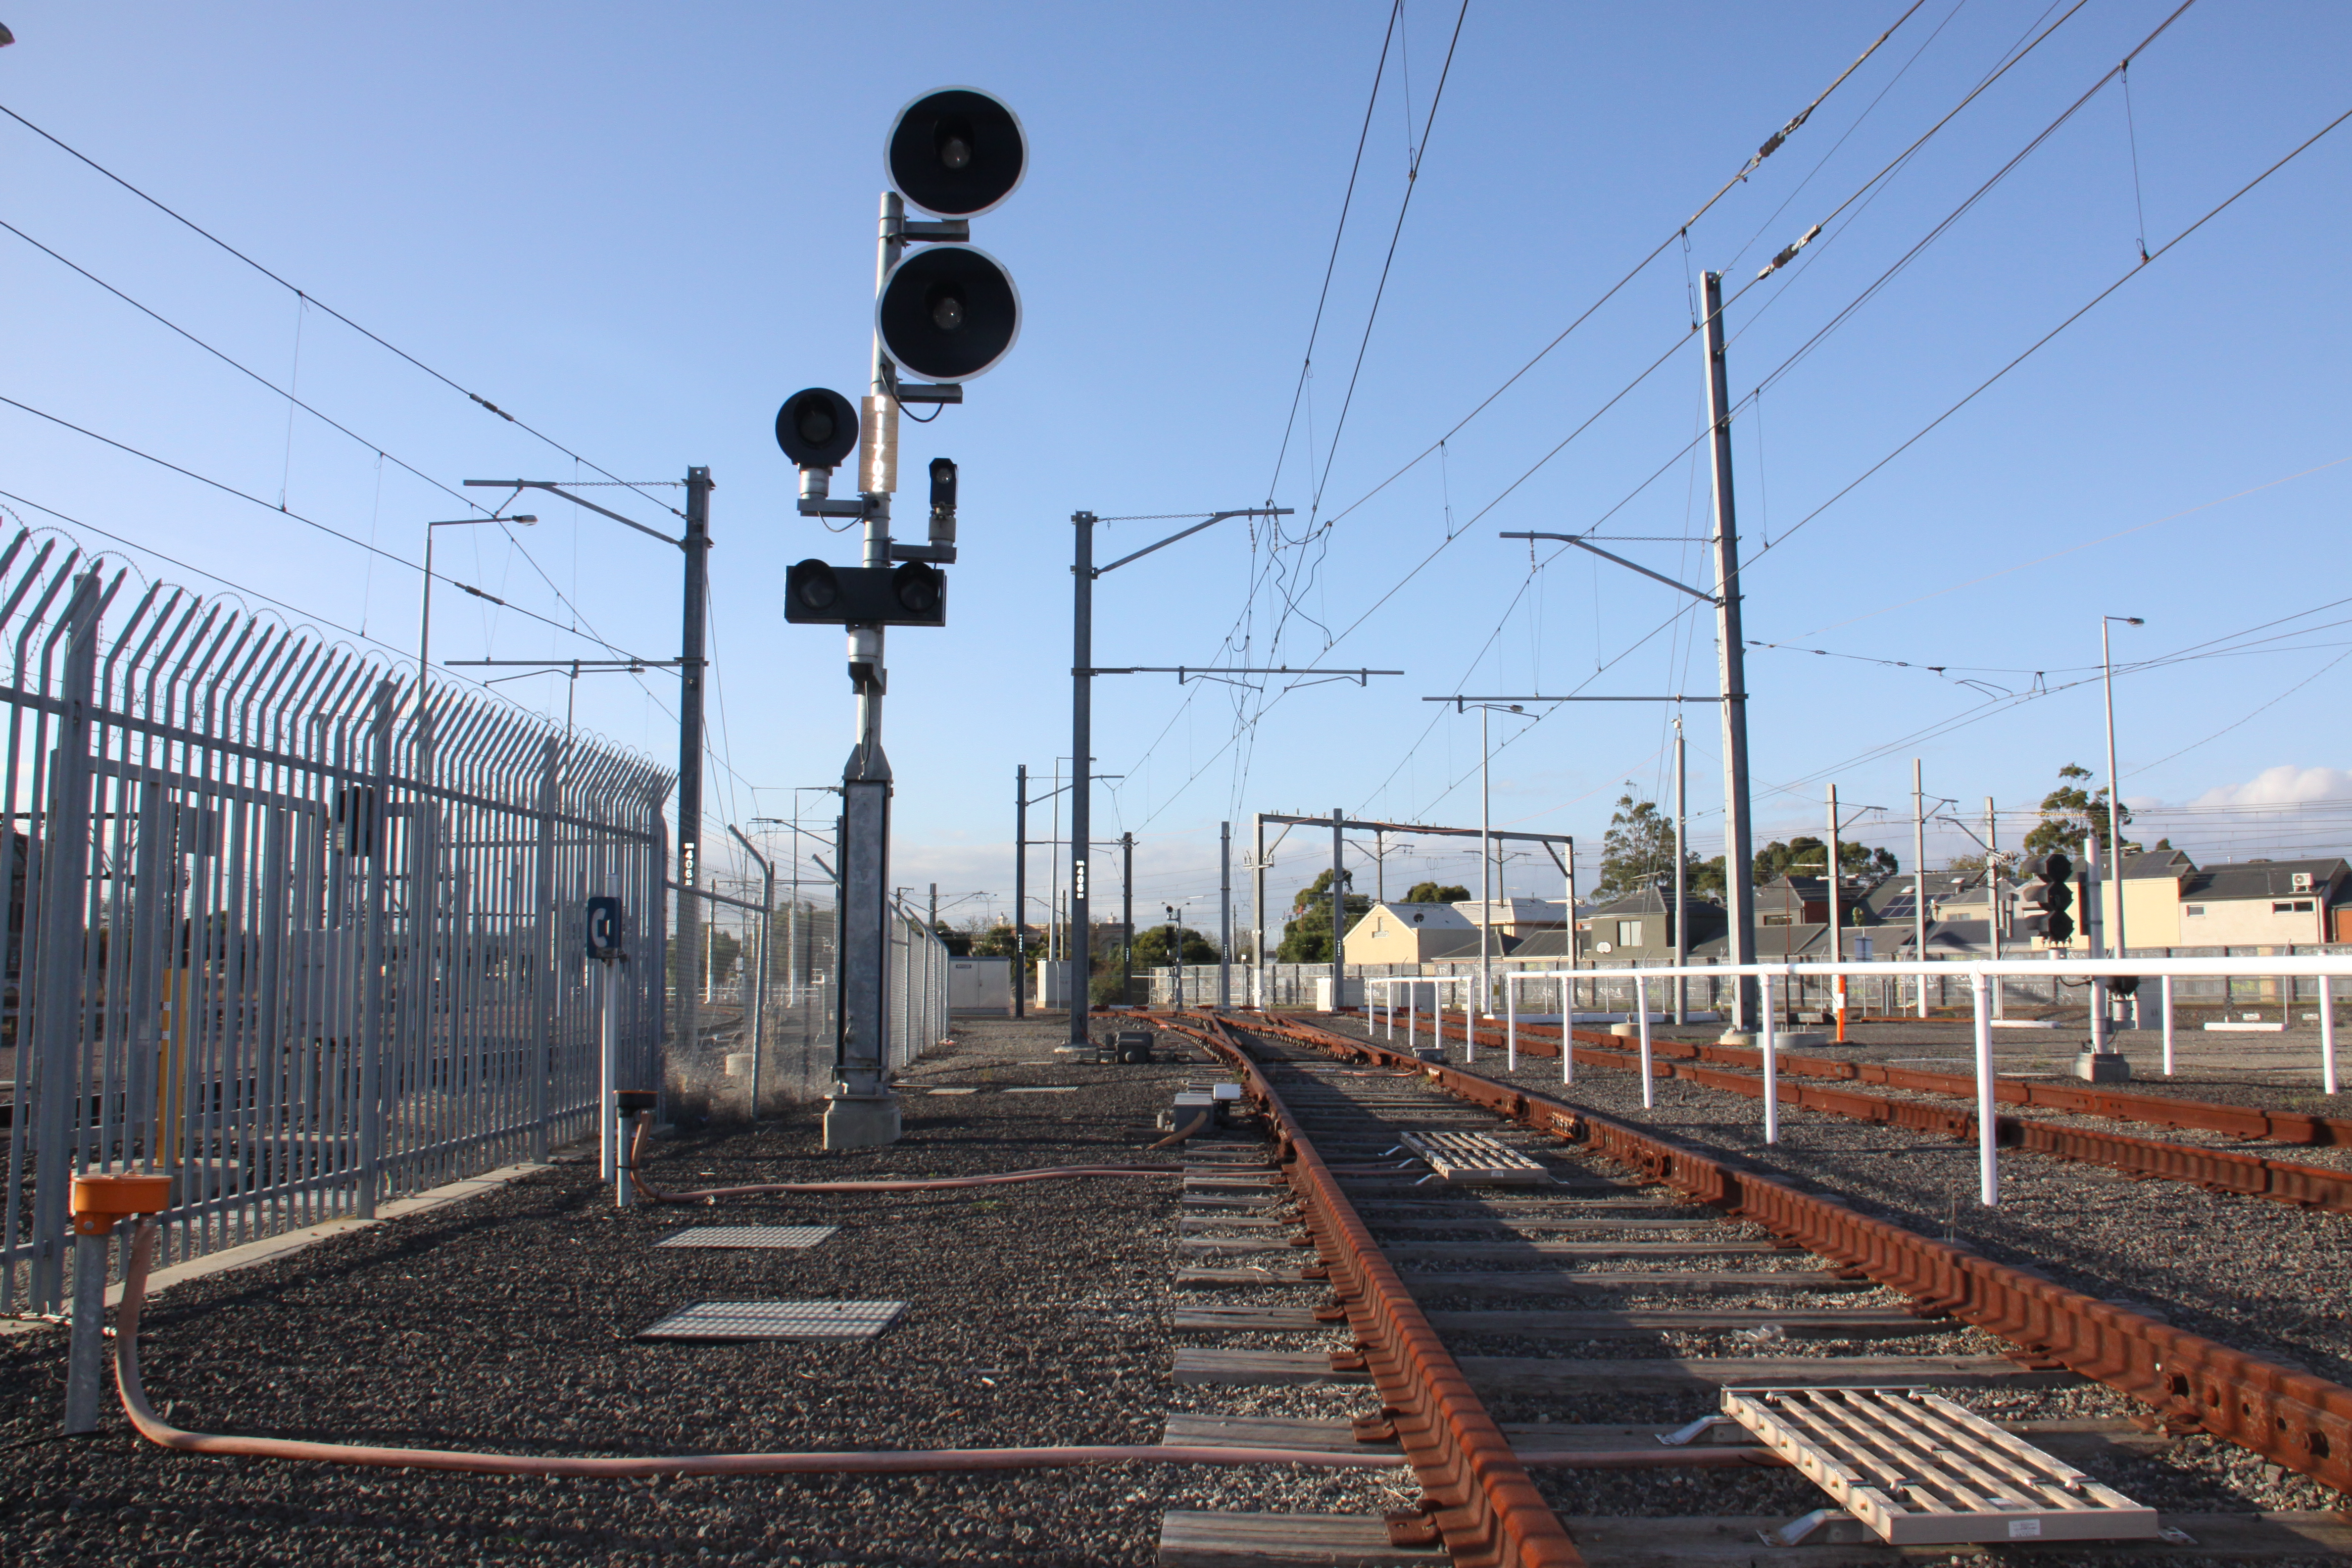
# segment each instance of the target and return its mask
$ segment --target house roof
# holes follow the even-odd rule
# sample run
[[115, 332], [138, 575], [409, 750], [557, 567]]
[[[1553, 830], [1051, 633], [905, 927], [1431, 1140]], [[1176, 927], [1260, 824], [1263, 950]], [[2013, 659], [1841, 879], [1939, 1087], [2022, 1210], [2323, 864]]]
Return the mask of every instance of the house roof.
[[2193, 873], [2181, 886], [2181, 898], [2220, 901], [2284, 897], [2294, 894], [2294, 879], [2298, 872], [2308, 876], [2312, 886], [2302, 890], [2305, 896], [2333, 891], [2335, 881], [2352, 874], [2352, 869], [2341, 857], [2309, 859], [2254, 861], [2217, 865]]
[[[1658, 888], [1651, 887], [1634, 890], [1609, 902], [1580, 910], [1579, 919], [1653, 915], [1663, 915], [1668, 912], [1670, 906], [1666, 896]], [[1691, 899], [1694, 905], [1700, 900]]]
[[[1534, 898], [1507, 898], [1493, 901], [1491, 923], [1559, 923], [1563, 918], [1563, 901]], [[1481, 900], [1456, 901], [1452, 907], [1470, 923], [1479, 923], [1487, 918], [1480, 912], [1489, 908]]]
[[2197, 873], [2198, 868], [2185, 852], [2171, 848], [2135, 854], [2124, 863], [2123, 875], [2126, 879], [2149, 878], [2176, 878]]
[[1411, 902], [1395, 900], [1376, 905], [1360, 919], [1349, 932], [1360, 928], [1376, 914], [1383, 914], [1402, 925], [1427, 930], [1450, 929], [1475, 931], [1475, 927], [1458, 906], [1449, 903]]

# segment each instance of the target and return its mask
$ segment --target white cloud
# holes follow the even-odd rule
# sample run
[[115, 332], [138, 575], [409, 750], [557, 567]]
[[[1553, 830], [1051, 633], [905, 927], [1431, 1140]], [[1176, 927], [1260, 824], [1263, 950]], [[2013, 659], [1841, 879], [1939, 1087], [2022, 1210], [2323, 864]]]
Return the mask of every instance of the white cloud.
[[2283, 764], [2264, 770], [2247, 782], [2216, 786], [2189, 803], [2193, 807], [2283, 805], [2322, 800], [2352, 799], [2352, 771], [2326, 766], [2298, 767], [2293, 764]]

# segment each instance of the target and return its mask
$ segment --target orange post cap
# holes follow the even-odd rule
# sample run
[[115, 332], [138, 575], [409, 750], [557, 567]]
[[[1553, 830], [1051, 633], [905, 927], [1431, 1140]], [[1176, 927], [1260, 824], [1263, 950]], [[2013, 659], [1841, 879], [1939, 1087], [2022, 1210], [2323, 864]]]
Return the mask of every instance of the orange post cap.
[[152, 1214], [170, 1206], [172, 1179], [167, 1175], [125, 1173], [77, 1174], [72, 1180], [70, 1210], [76, 1235], [108, 1235], [118, 1218]]

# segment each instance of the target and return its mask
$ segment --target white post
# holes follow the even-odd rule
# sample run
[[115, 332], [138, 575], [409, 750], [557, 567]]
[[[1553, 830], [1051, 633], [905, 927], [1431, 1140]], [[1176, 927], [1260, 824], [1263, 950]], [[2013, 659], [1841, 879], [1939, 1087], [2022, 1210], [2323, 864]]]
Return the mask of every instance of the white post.
[[1999, 1184], [1992, 1034], [1988, 998], [1988, 978], [1980, 970], [1971, 974], [1971, 999], [1977, 1076], [1977, 1110], [1980, 1197], [1982, 1206], [1998, 1206]]
[[621, 1168], [620, 1132], [617, 1122], [617, 981], [612, 962], [603, 963], [603, 1002], [601, 1026], [601, 1051], [603, 1088], [601, 1116], [604, 1131], [604, 1178], [612, 1184], [615, 1206], [628, 1206], [631, 1195], [628, 1182]]
[[1639, 1020], [1639, 1047], [1642, 1100], [1644, 1110], [1654, 1108], [1654, 1082], [1652, 1077], [1652, 1041], [1645, 977], [1637, 976], [1635, 982], [1635, 996]]
[[599, 1182], [612, 1184], [616, 1177], [616, 1110], [615, 1099], [616, 1042], [614, 1020], [612, 968], [609, 962], [598, 964], [600, 1018]]
[[2324, 1092], [2333, 1096], [2338, 1089], [2332, 1003], [2331, 977], [2322, 974], [2318, 979], [2318, 996]]
[[1562, 988], [1563, 1014], [1561, 1031], [1562, 1085], [1572, 1085], [1573, 1079], [1573, 1000], [1574, 972], [1571, 968]]
[[1760, 977], [1761, 1021], [1760, 1042], [1762, 1057], [1764, 1109], [1764, 1139], [1769, 1145], [1779, 1142], [1779, 1112], [1777, 1096], [1777, 1033], [1772, 994], [1772, 979], [1769, 975]]
[[1507, 1025], [1507, 1071], [1517, 1072], [1516, 1034], [1516, 982], [1523, 976], [1507, 973], [1505, 976]]
[[[1465, 995], [1464, 1040], [1465, 1066], [1475, 1061], [1475, 1017], [1470, 1005], [1465, 983]], [[1480, 990], [1484, 992], [1490, 982], [1483, 968], [1478, 983]], [[1491, 995], [1481, 995], [1478, 1012], [1483, 1013], [1485, 1006], [1491, 1004]]]
[[1407, 989], [1408, 1005], [1408, 1049], [1418, 1049], [1417, 1025], [1417, 1003], [1418, 997], [1417, 984], [1408, 984]]
[[2160, 977], [2160, 990], [2162, 1018], [2163, 1072], [2166, 1077], [2173, 1076], [2175, 1068], [2174, 1037], [2173, 976], [2167, 974]]

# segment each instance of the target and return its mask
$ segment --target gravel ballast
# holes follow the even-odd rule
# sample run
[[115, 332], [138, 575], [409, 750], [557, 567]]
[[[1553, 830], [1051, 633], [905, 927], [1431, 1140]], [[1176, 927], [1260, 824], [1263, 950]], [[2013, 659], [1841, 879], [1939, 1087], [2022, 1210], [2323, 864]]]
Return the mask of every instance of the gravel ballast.
[[[1152, 1443], [1174, 1401], [1167, 1327], [1180, 1184], [1173, 1179], [1040, 1184], [934, 1194], [801, 1195], [613, 1210], [590, 1158], [530, 1174], [482, 1197], [334, 1237], [268, 1264], [184, 1283], [150, 1303], [142, 1338], [147, 1388], [160, 1413], [197, 1430], [406, 1446], [596, 1455]], [[909, 1477], [753, 1477], [635, 1480], [509, 1479], [167, 1453], [135, 1437], [110, 1400], [100, 1434], [60, 1440], [65, 1336], [47, 1330], [0, 1339], [0, 1559], [25, 1563], [289, 1564], [640, 1563], [656, 1558], [721, 1563], [1148, 1563], [1163, 1508], [1245, 1507], [1265, 1478], [1175, 1467]], [[1055, 1163], [1176, 1163], [1175, 1152], [1144, 1152], [1176, 1083], [1215, 1075], [1202, 1065], [1105, 1067], [1055, 1061], [1063, 1026], [988, 1021], [915, 1066], [905, 1085], [906, 1138], [891, 1148], [825, 1155], [813, 1108], [760, 1128], [657, 1141], [646, 1176], [661, 1187], [975, 1173]], [[908, 1301], [898, 1325], [868, 1344], [660, 1342], [634, 1337], [661, 1316], [698, 1300], [830, 1298]], [[807, 1251], [654, 1248], [655, 1239], [688, 1224], [829, 1224], [840, 1232]], [[1361, 1476], [1307, 1481], [1335, 1510], [1378, 1507]], [[1008, 1086], [1078, 1083], [1069, 1094], [1002, 1094]], [[929, 1096], [931, 1084], [980, 1087], [977, 1095]]]

